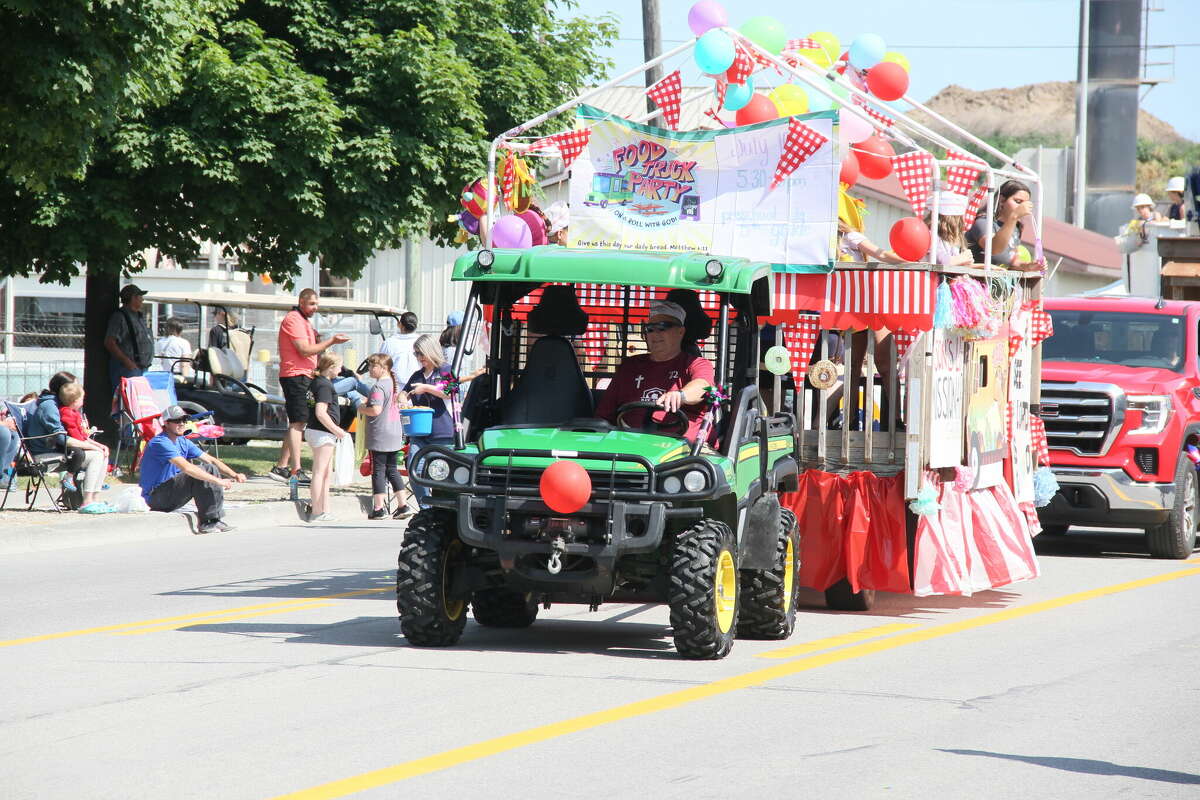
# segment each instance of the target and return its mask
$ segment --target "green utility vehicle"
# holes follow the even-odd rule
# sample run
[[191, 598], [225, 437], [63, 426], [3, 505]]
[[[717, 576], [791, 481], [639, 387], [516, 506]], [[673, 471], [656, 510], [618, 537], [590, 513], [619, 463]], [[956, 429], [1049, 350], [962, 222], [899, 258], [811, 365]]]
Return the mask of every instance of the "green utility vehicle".
[[[403, 633], [414, 646], [452, 646], [464, 631], [468, 605], [481, 626], [521, 628], [534, 622], [540, 604], [575, 603], [597, 608], [604, 602], [668, 603], [676, 650], [687, 659], [722, 658], [735, 638], [785, 639], [794, 628], [798, 542], [794, 516], [780, 505], [777, 493], [797, 487], [798, 459], [794, 417], [766, 412], [758, 387], [760, 363], [758, 317], [770, 314], [770, 265], [733, 258], [570, 249], [550, 246], [521, 250], [481, 250], [458, 258], [453, 279], [472, 282], [455, 375], [490, 319], [486, 372], [470, 382], [463, 407], [464, 423], [453, 446], [426, 448], [413, 465], [411, 479], [430, 490], [430, 506], [411, 520], [398, 558], [397, 601]], [[702, 328], [701, 354], [712, 361], [721, 396], [711, 397], [712, 431], [705, 441], [689, 442], [682, 413], [647, 414], [652, 402], [625, 403], [612, 423], [595, 417], [601, 382], [640, 344], [648, 303], [670, 292], [688, 309], [687, 329]], [[546, 469], [563, 460], [577, 463], [589, 482], [572, 514], [551, 509]]]

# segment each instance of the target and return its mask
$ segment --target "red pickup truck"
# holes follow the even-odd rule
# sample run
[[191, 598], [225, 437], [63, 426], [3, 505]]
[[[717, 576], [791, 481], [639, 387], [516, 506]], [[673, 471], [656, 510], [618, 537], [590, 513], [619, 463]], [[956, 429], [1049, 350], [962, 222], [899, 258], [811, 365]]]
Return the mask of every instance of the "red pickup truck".
[[1045, 424], [1052, 468], [1061, 488], [1050, 504], [1038, 511], [1046, 534], [1061, 535], [1073, 524], [1097, 527], [1133, 527], [1146, 529], [1148, 549], [1154, 557], [1183, 559], [1192, 553], [1197, 531], [1198, 470], [1186, 451], [1187, 445], [1200, 445], [1200, 303], [1125, 297], [1048, 298], [1044, 303], [1053, 320], [1054, 336], [1044, 342], [1040, 415]]

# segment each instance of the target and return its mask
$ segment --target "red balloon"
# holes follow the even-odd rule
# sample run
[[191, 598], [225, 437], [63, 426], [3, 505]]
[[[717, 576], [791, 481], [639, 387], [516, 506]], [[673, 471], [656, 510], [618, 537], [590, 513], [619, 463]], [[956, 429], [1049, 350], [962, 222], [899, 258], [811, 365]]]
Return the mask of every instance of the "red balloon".
[[857, 159], [860, 172], [862, 176], [873, 179], [881, 179], [887, 177], [892, 171], [892, 158], [894, 151], [891, 145], [876, 133], [862, 141], [853, 145], [853, 153]]
[[869, 90], [877, 97], [886, 101], [893, 101], [899, 99], [909, 90], [909, 75], [902, 65], [893, 62], [883, 61], [870, 68], [867, 74], [867, 82]]
[[736, 125], [741, 126], [753, 124], [778, 118], [778, 110], [774, 103], [766, 96], [756, 92], [747, 104], [737, 111], [735, 117]]
[[859, 178], [860, 168], [858, 159], [854, 152], [847, 152], [842, 162], [839, 177], [840, 182], [849, 186], [853, 186]]
[[558, 513], [569, 514], [576, 512], [588, 501], [592, 488], [590, 477], [582, 466], [578, 462], [567, 460], [559, 460], [548, 467], [543, 473], [539, 483], [540, 493], [547, 506]]
[[931, 242], [931, 234], [929, 229], [922, 220], [916, 217], [906, 217], [897, 221], [890, 230], [889, 241], [893, 250], [902, 258], [911, 262], [919, 262], [927, 259]]

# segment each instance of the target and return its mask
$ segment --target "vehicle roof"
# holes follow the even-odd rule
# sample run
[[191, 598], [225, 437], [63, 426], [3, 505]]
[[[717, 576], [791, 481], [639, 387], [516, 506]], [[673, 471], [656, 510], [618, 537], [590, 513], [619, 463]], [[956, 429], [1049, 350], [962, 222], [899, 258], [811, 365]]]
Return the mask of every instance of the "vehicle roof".
[[[771, 267], [768, 263], [740, 258], [694, 253], [681, 254], [573, 248], [550, 245], [523, 249], [494, 249], [495, 262], [490, 270], [482, 270], [476, 264], [477, 251], [460, 256], [455, 263], [452, 280], [490, 282], [585, 283], [677, 288], [749, 294], [755, 281], [770, 274]], [[725, 268], [720, 280], [710, 281], [705, 271], [706, 262], [718, 259]]]
[[[224, 306], [240, 308], [289, 311], [298, 304], [298, 297], [290, 295], [245, 294], [229, 292], [149, 292], [144, 297], [145, 301], [175, 304], [193, 304], [205, 306]], [[319, 302], [319, 313], [400, 315], [403, 311], [386, 305], [336, 298], [320, 297]]]
[[1164, 300], [1161, 308], [1157, 307], [1160, 302], [1158, 298], [1136, 297], [1124, 295], [1080, 297], [1079, 296], [1067, 297], [1045, 298], [1044, 305], [1049, 310], [1098, 310], [1171, 315], [1185, 315], [1198, 308], [1198, 304], [1194, 302], [1174, 300]]

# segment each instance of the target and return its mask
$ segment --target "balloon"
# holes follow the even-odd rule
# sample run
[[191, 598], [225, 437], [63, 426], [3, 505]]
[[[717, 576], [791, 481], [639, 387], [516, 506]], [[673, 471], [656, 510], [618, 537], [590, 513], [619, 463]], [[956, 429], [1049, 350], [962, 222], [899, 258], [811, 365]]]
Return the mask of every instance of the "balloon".
[[542, 498], [548, 507], [560, 514], [572, 514], [584, 506], [590, 497], [592, 486], [590, 478], [585, 469], [577, 461], [559, 460], [550, 465], [543, 473], [539, 483], [539, 487]]
[[842, 161], [839, 177], [839, 181], [849, 186], [853, 186], [857, 181], [859, 176], [860, 170], [858, 159], [854, 152], [847, 152]]
[[724, 8], [718, 3], [713, 0], [699, 0], [690, 9], [688, 15], [688, 24], [695, 36], [701, 36], [713, 28], [728, 27], [728, 17]]
[[730, 111], [736, 111], [744, 107], [751, 99], [754, 95], [754, 81], [753, 76], [747, 76], [745, 84], [740, 85], [731, 83], [727, 85], [723, 109]]
[[859, 70], [867, 70], [882, 61], [886, 51], [886, 45], [883, 39], [876, 34], [869, 33], [860, 35], [852, 42], [848, 51], [850, 63]]
[[902, 53], [895, 51], [887, 51], [881, 61], [896, 63], [903, 67], [905, 71], [911, 73], [911, 69], [909, 61]]
[[769, 98], [759, 93], [755, 93], [744, 107], [738, 110], [735, 116], [735, 121], [738, 126], [748, 125], [778, 118], [778, 112], [776, 107]]
[[889, 241], [891, 247], [899, 256], [907, 261], [914, 262], [924, 261], [928, 257], [931, 241], [931, 234], [929, 229], [922, 220], [916, 217], [906, 217], [897, 221], [890, 230]]
[[459, 213], [458, 223], [468, 233], [472, 235], [478, 235], [479, 231], [479, 219], [468, 211], [464, 210]]
[[794, 84], [782, 84], [771, 91], [768, 97], [775, 106], [780, 117], [785, 117], [807, 113], [809, 107], [807, 94], [802, 88]]
[[735, 48], [732, 39], [723, 31], [714, 29], [708, 31], [699, 37], [694, 47], [693, 56], [701, 71], [710, 74], [719, 74], [725, 72], [733, 63], [735, 56]]
[[834, 60], [841, 51], [840, 41], [835, 34], [825, 31], [819, 31], [810, 34], [807, 38], [817, 42], [820, 47], [820, 57], [812, 59], [821, 67], [826, 69], [833, 65]]
[[894, 154], [893, 147], [876, 134], [854, 145], [854, 153], [858, 161], [860, 172], [862, 176], [873, 179], [881, 179], [886, 177], [892, 172], [892, 163], [891, 158]]
[[893, 101], [899, 99], [907, 92], [909, 85], [909, 76], [902, 66], [894, 62], [880, 62], [869, 70], [867, 77], [868, 86], [872, 94], [885, 101]]
[[515, 215], [529, 227], [531, 238], [531, 246], [538, 246], [548, 244], [546, 223], [542, 216], [536, 211], [532, 209], [528, 209]]
[[487, 213], [488, 193], [485, 184], [485, 179], [481, 178], [465, 186], [460, 194], [460, 203], [465, 210], [477, 218], [481, 218]]
[[779, 54], [787, 44], [787, 34], [781, 23], [773, 17], [765, 16], [756, 16], [748, 20], [739, 28], [739, 32], [748, 39], [772, 54]]
[[844, 107], [839, 110], [840, 135], [843, 141], [854, 143], [861, 142], [874, 134], [874, 127], [859, 115]]
[[[827, 111], [835, 107], [835, 102], [822, 93], [815, 91], [810, 92], [809, 101], [809, 112]], [[824, 81], [823, 85], [844, 102], [848, 102], [849, 95], [846, 89], [839, 85], [828, 81]]]
[[491, 233], [491, 243], [493, 247], [520, 249], [532, 247], [532, 234], [530, 228], [520, 216], [510, 215], [499, 219], [494, 226]]

